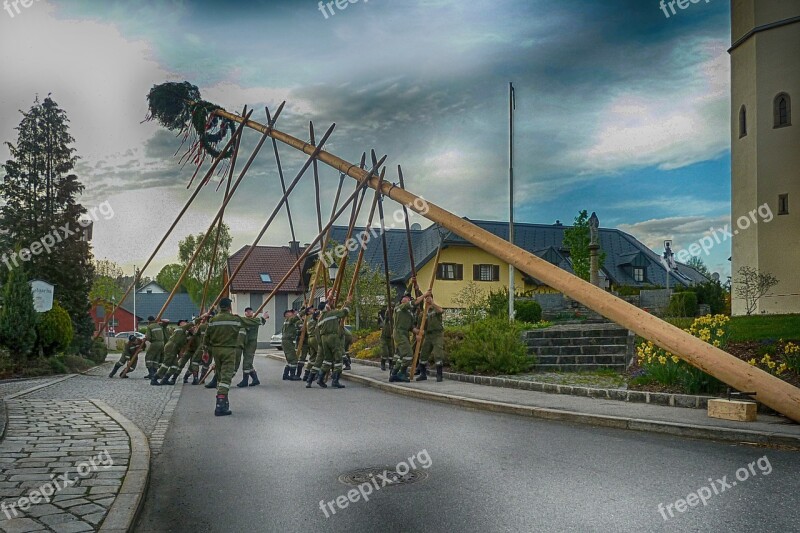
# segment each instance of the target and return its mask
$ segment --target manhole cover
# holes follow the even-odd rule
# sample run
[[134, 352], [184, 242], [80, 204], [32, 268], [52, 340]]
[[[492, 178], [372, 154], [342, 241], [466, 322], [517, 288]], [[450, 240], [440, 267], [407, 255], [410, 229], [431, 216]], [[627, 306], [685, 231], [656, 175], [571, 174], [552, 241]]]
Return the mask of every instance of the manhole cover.
[[381, 488], [399, 485], [405, 485], [414, 483], [427, 479], [428, 473], [422, 470], [412, 470], [402, 475], [396, 471], [396, 467], [371, 467], [352, 471], [339, 476], [339, 481], [347, 485], [356, 486], [366, 483], [377, 483]]

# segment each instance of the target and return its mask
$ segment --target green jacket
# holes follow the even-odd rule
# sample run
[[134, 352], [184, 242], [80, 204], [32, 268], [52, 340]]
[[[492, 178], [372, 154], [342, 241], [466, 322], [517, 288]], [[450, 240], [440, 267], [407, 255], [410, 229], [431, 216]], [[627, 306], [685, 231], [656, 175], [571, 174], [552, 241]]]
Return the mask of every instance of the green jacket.
[[138, 341], [129, 341], [124, 344], [122, 355], [125, 357], [131, 357], [135, 352], [139, 345]]
[[166, 345], [165, 350], [169, 349], [178, 352], [188, 343], [188, 330], [194, 325], [187, 323], [186, 325], [176, 328]]
[[235, 348], [239, 346], [239, 331], [243, 326], [241, 317], [232, 314], [228, 312], [222, 312], [210, 319], [205, 337], [205, 345], [215, 348]]
[[444, 331], [443, 322], [443, 313], [435, 311], [434, 309], [430, 309], [427, 314], [426, 324], [425, 331], [426, 334], [439, 334]]
[[246, 331], [246, 342], [250, 343], [256, 341], [257, 343], [258, 335], [258, 328], [266, 323], [266, 320], [261, 317], [257, 317], [255, 316], [250, 318], [246, 317], [240, 317], [241, 320]]
[[393, 316], [394, 320], [394, 335], [407, 335], [415, 326], [414, 305], [410, 302], [402, 303], [395, 307]]
[[289, 340], [293, 341], [297, 338], [299, 331], [301, 319], [299, 315], [295, 314], [295, 315], [285, 320], [282, 327], [282, 340]]
[[154, 322], [154, 323], [149, 324], [146, 328], [145, 340], [149, 342], [164, 342], [165, 338], [164, 331], [160, 324]]
[[345, 307], [341, 308], [343, 309], [326, 311], [322, 312], [317, 326], [320, 336], [331, 335], [340, 335], [340, 320], [348, 316], [349, 314], [349, 309]]

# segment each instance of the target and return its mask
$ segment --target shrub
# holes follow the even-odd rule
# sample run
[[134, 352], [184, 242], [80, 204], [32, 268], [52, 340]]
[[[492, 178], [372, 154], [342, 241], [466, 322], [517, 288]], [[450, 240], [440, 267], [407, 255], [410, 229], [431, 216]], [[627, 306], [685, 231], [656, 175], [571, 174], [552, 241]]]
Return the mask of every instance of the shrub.
[[539, 303], [533, 300], [515, 300], [515, 319], [527, 323], [537, 323], [541, 321], [542, 313], [542, 309]]
[[515, 374], [527, 370], [534, 363], [534, 359], [527, 354], [526, 347], [521, 336], [523, 327], [516, 323], [511, 323], [506, 318], [491, 317], [475, 322], [463, 330], [464, 339], [454, 347], [449, 354], [454, 369], [467, 372]]
[[97, 363], [101, 363], [105, 361], [108, 354], [108, 350], [105, 341], [102, 337], [98, 337], [92, 341], [91, 351], [90, 356], [91, 361]]
[[72, 322], [67, 311], [57, 302], [54, 302], [51, 310], [40, 315], [37, 326], [38, 344], [45, 356], [49, 356], [58, 351], [63, 351], [69, 347], [74, 335]]
[[698, 302], [697, 294], [690, 291], [686, 291], [684, 292], [678, 292], [673, 294], [670, 299], [667, 314], [674, 317], [694, 317], [696, 314]]
[[728, 292], [722, 286], [719, 281], [708, 281], [691, 287], [691, 290], [697, 294], [697, 300], [699, 304], [705, 304], [709, 305], [711, 314], [723, 314], [726, 310], [726, 299]]
[[9, 349], [12, 356], [22, 359], [30, 353], [34, 347], [36, 339], [36, 325], [38, 318], [33, 306], [33, 299], [30, 286], [23, 270], [19, 268], [10, 270], [3, 290], [3, 305], [0, 309], [0, 343]]
[[[681, 385], [688, 394], [715, 393], [721, 390], [724, 385], [717, 379], [690, 365], [675, 355], [657, 346], [649, 341], [644, 341], [637, 346], [637, 358], [639, 366], [644, 370], [645, 381], [654, 381], [664, 385]], [[688, 331], [693, 335], [708, 343], [723, 349], [729, 337], [729, 330], [730, 318], [723, 315], [708, 315], [695, 319]]]
[[48, 360], [52, 373], [57, 374], [65, 374], [69, 372], [67, 367], [61, 358], [57, 357], [50, 357]]

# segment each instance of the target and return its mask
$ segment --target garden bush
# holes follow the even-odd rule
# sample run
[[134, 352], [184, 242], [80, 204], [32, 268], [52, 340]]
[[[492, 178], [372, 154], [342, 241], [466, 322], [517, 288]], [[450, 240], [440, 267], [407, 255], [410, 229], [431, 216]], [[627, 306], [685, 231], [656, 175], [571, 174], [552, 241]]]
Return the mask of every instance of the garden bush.
[[58, 351], [66, 350], [70, 345], [74, 335], [72, 322], [68, 313], [58, 302], [54, 302], [51, 310], [41, 314], [37, 326], [37, 343], [43, 354], [46, 356], [52, 355]]
[[698, 299], [697, 294], [689, 291], [675, 293], [671, 296], [667, 312], [668, 316], [677, 317], [693, 317], [697, 314]]
[[105, 361], [108, 354], [108, 349], [106, 345], [105, 341], [102, 337], [98, 337], [92, 341], [91, 351], [90, 355], [90, 359], [94, 362], [99, 364]]
[[490, 317], [478, 321], [463, 329], [463, 340], [454, 347], [449, 354], [453, 369], [470, 373], [505, 374], [515, 374], [528, 370], [531, 365], [535, 363], [535, 359], [527, 354], [527, 350], [521, 336], [524, 327], [517, 323], [513, 323], [504, 318]]
[[531, 300], [515, 300], [515, 319], [522, 322], [533, 323], [537, 323], [541, 321], [542, 313], [542, 308], [538, 302]]

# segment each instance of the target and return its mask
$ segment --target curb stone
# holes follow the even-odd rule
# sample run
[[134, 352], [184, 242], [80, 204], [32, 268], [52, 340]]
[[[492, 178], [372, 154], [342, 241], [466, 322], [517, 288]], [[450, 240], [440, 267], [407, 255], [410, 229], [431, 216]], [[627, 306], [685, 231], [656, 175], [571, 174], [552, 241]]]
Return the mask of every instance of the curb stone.
[[31, 393], [50, 386], [67, 380], [80, 374], [68, 374], [68, 375], [53, 379], [54, 380], [49, 380], [43, 383], [22, 391], [8, 395], [3, 398], [5, 401], [17, 398]]
[[120, 489], [116, 497], [98, 531], [104, 533], [119, 533], [131, 531], [143, 506], [150, 473], [150, 449], [146, 436], [137, 426], [103, 401], [99, 400], [89, 400], [113, 419], [125, 430], [129, 437], [130, 447], [130, 458], [127, 471]]
[[[525, 416], [553, 421], [569, 422], [602, 427], [667, 434], [677, 436], [720, 441], [796, 447], [800, 446], [800, 438], [791, 434], [743, 430], [727, 428], [714, 428], [706, 426], [605, 415], [589, 414], [572, 411], [514, 404], [466, 397], [411, 388], [380, 381], [367, 377], [346, 373], [341, 376], [348, 380], [375, 388], [383, 391], [419, 399], [436, 401], [470, 409]], [[283, 357], [270, 354], [265, 355], [271, 359], [283, 361]]]

